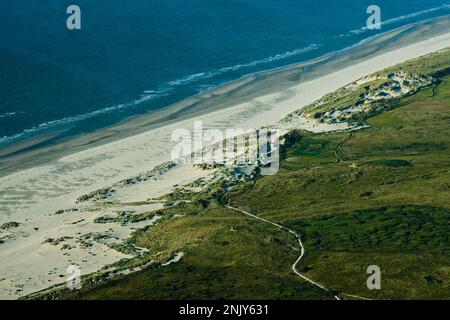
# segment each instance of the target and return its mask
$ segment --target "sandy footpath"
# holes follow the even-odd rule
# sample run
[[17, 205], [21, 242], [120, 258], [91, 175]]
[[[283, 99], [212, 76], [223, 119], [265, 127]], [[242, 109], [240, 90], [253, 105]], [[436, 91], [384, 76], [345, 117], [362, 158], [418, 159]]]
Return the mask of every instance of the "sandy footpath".
[[[71, 263], [81, 265], [85, 273], [94, 272], [103, 266], [128, 257], [97, 241], [87, 249], [74, 240], [81, 235], [110, 232], [115, 239], [126, 238], [133, 229], [141, 226], [115, 226], [93, 223], [94, 219], [115, 210], [110, 207], [82, 208], [69, 214], [53, 215], [57, 210], [73, 208], [79, 196], [149, 170], [155, 166], [169, 160], [173, 145], [169, 138], [174, 130], [184, 128], [193, 131], [193, 121], [202, 120], [204, 128], [257, 128], [275, 123], [290, 113], [311, 103], [324, 95], [366, 75], [413, 58], [450, 47], [450, 33], [397, 49], [315, 79], [266, 95], [191, 119], [188, 119], [120, 140], [76, 153], [46, 164], [21, 171], [0, 178], [0, 224], [12, 221], [20, 223], [19, 227], [0, 232], [0, 237], [4, 242], [0, 247], [0, 298], [12, 299], [66, 280], [65, 268]], [[173, 185], [187, 183], [206, 175], [190, 167], [177, 168], [141, 185], [135, 190], [123, 190], [116, 195], [122, 204], [116, 210], [126, 210], [125, 202], [143, 201], [168, 192]], [[63, 250], [60, 245], [48, 245], [46, 238], [63, 238], [70, 250]], [[305, 120], [299, 127], [313, 131], [339, 129], [335, 128], [320, 128]], [[135, 209], [137, 214], [151, 210], [152, 206]]]

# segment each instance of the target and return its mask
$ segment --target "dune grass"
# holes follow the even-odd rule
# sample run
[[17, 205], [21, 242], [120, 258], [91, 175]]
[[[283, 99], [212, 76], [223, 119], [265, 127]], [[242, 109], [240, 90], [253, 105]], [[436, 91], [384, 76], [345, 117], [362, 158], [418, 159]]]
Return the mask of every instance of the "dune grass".
[[[151, 267], [140, 272], [98, 285], [90, 285], [79, 291], [63, 295], [58, 298], [156, 299], [331, 299], [330, 295], [310, 285], [291, 272], [291, 266], [299, 254], [295, 239], [288, 233], [225, 208], [224, 204], [228, 203], [294, 229], [304, 236], [307, 253], [300, 267], [307, 276], [327, 286], [344, 298], [353, 299], [357, 297], [376, 299], [450, 299], [450, 154], [448, 148], [450, 140], [450, 77], [435, 86], [404, 99], [395, 108], [368, 119], [369, 128], [355, 132], [351, 137], [349, 133], [315, 134], [300, 131], [294, 144], [285, 150], [280, 172], [276, 175], [261, 177], [254, 181], [239, 184], [200, 204], [163, 209], [163, 221], [147, 230], [137, 232], [132, 240], [138, 245], [148, 248], [150, 258], [163, 261], [178, 251], [185, 254], [179, 262], [165, 267]], [[369, 290], [366, 286], [368, 265], [379, 265], [382, 273], [382, 290]]]

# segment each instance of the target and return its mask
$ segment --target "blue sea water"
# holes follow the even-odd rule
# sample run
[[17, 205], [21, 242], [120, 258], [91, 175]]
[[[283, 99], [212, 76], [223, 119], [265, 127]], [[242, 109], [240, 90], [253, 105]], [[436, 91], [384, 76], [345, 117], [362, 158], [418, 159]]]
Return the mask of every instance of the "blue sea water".
[[[332, 51], [348, 47], [378, 33], [385, 32], [405, 24], [429, 18], [450, 14], [450, 3], [445, 0], [379, 0], [375, 3], [382, 8], [382, 30], [368, 30], [365, 26], [367, 18], [366, 9], [373, 1], [359, 0], [114, 0], [0, 0], [0, 147], [32, 137], [54, 131], [62, 132], [60, 138], [94, 131], [117, 123], [133, 116], [158, 110], [187, 97], [255, 72], [310, 59]], [[71, 4], [80, 5], [82, 15], [82, 30], [70, 31], [66, 28], [66, 8]]]

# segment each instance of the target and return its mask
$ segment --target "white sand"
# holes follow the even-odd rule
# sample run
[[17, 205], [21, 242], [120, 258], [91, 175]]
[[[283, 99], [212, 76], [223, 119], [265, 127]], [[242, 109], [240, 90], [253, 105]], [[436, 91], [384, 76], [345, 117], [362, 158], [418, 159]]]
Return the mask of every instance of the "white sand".
[[[55, 215], [52, 204], [51, 210], [36, 211], [23, 220], [15, 219], [21, 223], [20, 227], [0, 232], [0, 237], [4, 237], [5, 243], [1, 245], [0, 256], [0, 299], [12, 299], [41, 290], [53, 285], [65, 282], [67, 277], [66, 270], [69, 265], [73, 264], [79, 266], [83, 274], [89, 274], [97, 271], [102, 267], [132, 256], [123, 254], [113, 249], [108, 245], [119, 244], [125, 239], [129, 238], [133, 230], [139, 229], [152, 224], [158, 220], [160, 216], [144, 221], [122, 225], [118, 223], [95, 223], [94, 220], [99, 217], [117, 217], [117, 212], [128, 211], [138, 214], [155, 211], [163, 207], [161, 202], [145, 204], [128, 204], [135, 202], [141, 202], [159, 197], [171, 191], [174, 185], [182, 186], [197, 179], [204, 177], [214, 171], [206, 171], [194, 168], [189, 165], [179, 165], [162, 175], [137, 184], [114, 186], [115, 191], [109, 199], [83, 202], [79, 204], [72, 203], [71, 208], [79, 211], [69, 211]], [[59, 239], [67, 237], [58, 244], [44, 243], [47, 239]], [[82, 242], [92, 244], [92, 247], [84, 247]], [[96, 241], [95, 236], [103, 236]], [[63, 248], [64, 244], [71, 248]], [[112, 200], [114, 204], [107, 203]]]
[[[73, 207], [76, 198], [91, 191], [110, 185], [120, 180], [136, 175], [170, 159], [172, 146], [170, 139], [172, 131], [181, 127], [193, 131], [193, 120], [202, 120], [205, 128], [256, 128], [272, 124], [294, 111], [313, 102], [324, 95], [364, 76], [394, 65], [450, 46], [450, 33], [394, 50], [322, 77], [273, 94], [260, 97], [248, 102], [210, 113], [199, 118], [186, 120], [121, 140], [77, 153], [47, 164], [22, 171], [0, 178], [1, 193], [0, 206], [0, 224], [9, 221], [18, 221], [22, 226], [10, 231], [15, 239], [8, 239], [0, 247], [0, 298], [12, 299], [65, 280], [58, 275], [64, 274], [69, 263], [81, 264], [84, 272], [92, 272], [125, 256], [100, 244], [88, 250], [75, 249], [70, 257], [64, 256], [60, 248], [41, 244], [46, 237], [67, 235], [74, 236], [78, 232], [99, 232], [105, 225], [92, 224], [92, 220], [102, 214], [98, 212], [85, 212], [69, 213], [59, 216], [48, 216], [57, 210]], [[165, 194], [174, 184], [187, 183], [203, 175], [191, 169], [179, 169], [172, 172], [166, 180], [149, 182], [137, 192], [131, 188], [123, 193], [121, 200], [144, 200], [157, 194]], [[65, 224], [83, 218], [91, 222], [83, 226]], [[311, 131], [318, 131], [310, 123], [306, 122], [300, 126]], [[125, 227], [125, 230], [114, 230], [122, 233], [121, 239], [131, 231]], [[38, 227], [39, 231], [34, 231], [33, 227]], [[82, 260], [89, 261], [83, 264]], [[5, 231], [0, 237], [5, 236]]]

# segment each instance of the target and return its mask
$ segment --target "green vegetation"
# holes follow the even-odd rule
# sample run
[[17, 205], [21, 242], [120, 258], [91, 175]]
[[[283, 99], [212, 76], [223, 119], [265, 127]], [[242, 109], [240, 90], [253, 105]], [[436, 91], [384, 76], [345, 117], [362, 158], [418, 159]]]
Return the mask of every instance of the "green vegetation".
[[94, 220], [95, 223], [103, 224], [108, 223], [119, 223], [125, 225], [129, 223], [134, 223], [147, 220], [151, 220], [154, 216], [160, 212], [147, 212], [139, 214], [135, 214], [134, 211], [120, 211], [112, 215], [108, 215], [99, 217]]
[[368, 161], [367, 163], [370, 165], [377, 165], [391, 167], [406, 167], [413, 166], [410, 162], [406, 160], [394, 159], [385, 159], [387, 160], [381, 159], [383, 160], [376, 160]]
[[392, 83], [392, 81], [388, 80], [387, 76], [383, 75], [384, 77], [380, 79], [368, 80], [364, 85], [349, 89], [350, 88], [344, 88], [340, 89], [336, 92], [330, 93], [326, 95], [321, 99], [302, 110], [302, 112], [306, 112], [310, 113], [315, 112], [315, 117], [318, 118], [324, 113], [328, 111], [337, 110], [341, 110], [353, 104], [358, 101], [363, 101], [365, 97], [364, 97], [368, 92], [372, 92], [377, 89], [382, 85], [386, 83]]
[[166, 260], [175, 252], [183, 252], [184, 256], [179, 262], [163, 267], [155, 265], [133, 275], [108, 282], [100, 287], [87, 286], [81, 292], [71, 293], [70, 298], [96, 299], [100, 298], [115, 299], [192, 299], [196, 298], [211, 299], [269, 299], [275, 295], [279, 298], [291, 299], [295, 298], [312, 299], [327, 298], [321, 291], [298, 279], [291, 271], [290, 267], [296, 252], [291, 249], [296, 242], [291, 235], [276, 228], [255, 222], [237, 213], [212, 204], [206, 211], [198, 207], [197, 214], [167, 220], [134, 236], [138, 245], [148, 247], [156, 259]]
[[[411, 60], [391, 68], [386, 69], [358, 80], [332, 93], [328, 94], [306, 107], [288, 116], [285, 120], [301, 115], [314, 118], [323, 122], [331, 123], [346, 122], [360, 125], [366, 122], [368, 118], [385, 111], [396, 108], [408, 102], [407, 98], [427, 88], [433, 88], [432, 96], [436, 87], [450, 72], [450, 50], [444, 50], [420, 58]], [[441, 92], [441, 100], [448, 96], [445, 92]], [[420, 99], [421, 93], [415, 98]], [[401, 122], [396, 124], [401, 126]]]
[[[318, 281], [337, 291], [345, 298], [347, 294], [368, 298], [383, 299], [449, 298], [448, 287], [450, 283], [450, 223], [450, 184], [449, 123], [450, 99], [443, 99], [440, 93], [447, 94], [450, 84], [447, 78], [434, 89], [430, 88], [414, 96], [406, 98], [394, 109], [368, 119], [369, 128], [355, 132], [352, 138], [348, 139], [349, 133], [315, 135], [307, 134], [288, 152], [278, 176], [260, 178], [251, 189], [243, 186], [228, 193], [228, 198], [236, 205], [271, 220], [280, 222], [298, 231], [304, 237], [307, 253], [301, 267], [307, 276]], [[380, 265], [382, 272], [382, 290], [371, 291], [366, 288], [366, 267], [373, 264]], [[337, 153], [343, 161], [338, 163], [333, 158], [333, 149], [346, 140]]]
[[409, 73], [420, 74], [428, 76], [435, 76], [442, 77], [448, 75], [450, 71], [449, 69], [450, 67], [450, 50], [447, 49], [432, 53], [425, 56], [410, 60], [396, 66], [385, 69], [382, 73], [387, 73], [399, 71], [404, 71]]
[[13, 222], [8, 222], [6, 223], [5, 223], [1, 225], [0, 226], [0, 230], [7, 230], [9, 229], [18, 227], [20, 224], [21, 223]]
[[450, 233], [450, 211], [446, 209], [430, 207], [410, 206], [401, 206], [397, 207], [382, 207], [342, 213], [326, 216], [322, 216], [304, 221], [305, 220], [290, 221], [288, 226], [298, 230], [302, 230], [307, 247], [314, 251], [352, 251], [357, 252], [366, 251], [401, 252], [425, 252], [450, 256], [450, 237], [446, 236]]
[[[290, 233], [225, 208], [223, 204], [230, 204], [296, 230], [305, 240], [306, 254], [299, 267], [304, 274], [336, 292], [341, 298], [402, 299], [449, 299], [450, 273], [450, 161], [449, 147], [450, 77], [440, 79], [430, 87], [400, 100], [386, 102], [385, 112], [367, 118], [368, 128], [352, 133], [313, 134], [299, 131], [290, 132], [282, 152], [283, 158], [278, 175], [259, 177], [254, 180], [238, 183], [227, 189], [220, 183], [194, 195], [177, 191], [167, 197], [172, 205], [160, 211], [163, 217], [157, 225], [135, 233], [130, 242], [149, 249], [142, 259], [158, 262], [139, 272], [101, 283], [87, 285], [80, 291], [63, 294], [59, 298], [156, 299], [312, 299], [329, 299], [333, 297], [303, 280], [291, 271], [291, 265], [299, 255], [298, 244]], [[435, 75], [447, 75], [448, 52], [425, 58], [426, 63], [415, 61], [400, 67]], [[379, 265], [382, 272], [382, 290], [368, 290], [366, 269], [369, 265]], [[165, 267], [160, 266], [177, 252], [185, 253], [180, 261]], [[191, 203], [177, 201], [189, 198], [195, 200]]]

